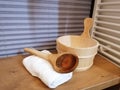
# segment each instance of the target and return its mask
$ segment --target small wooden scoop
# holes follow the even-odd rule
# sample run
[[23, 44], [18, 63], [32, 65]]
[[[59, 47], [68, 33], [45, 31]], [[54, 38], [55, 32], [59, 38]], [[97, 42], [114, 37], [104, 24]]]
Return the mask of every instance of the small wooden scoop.
[[77, 67], [78, 63], [78, 57], [76, 55], [69, 53], [55, 54], [46, 54], [34, 49], [30, 48], [24, 48], [24, 52], [25, 51], [32, 54], [42, 58], [46, 60], [50, 61], [50, 62], [52, 65], [55, 71], [59, 72], [60, 73], [67, 73], [71, 72]]

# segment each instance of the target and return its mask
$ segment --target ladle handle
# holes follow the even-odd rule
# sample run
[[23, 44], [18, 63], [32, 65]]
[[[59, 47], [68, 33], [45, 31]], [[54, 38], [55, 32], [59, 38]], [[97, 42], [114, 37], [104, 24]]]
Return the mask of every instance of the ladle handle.
[[24, 51], [37, 56], [47, 60], [49, 59], [49, 54], [46, 54], [39, 51], [35, 49], [31, 48], [24, 48]]
[[91, 18], [86, 18], [84, 21], [84, 33], [83, 31], [82, 36], [86, 38], [90, 38], [90, 30], [93, 24], [93, 19]]

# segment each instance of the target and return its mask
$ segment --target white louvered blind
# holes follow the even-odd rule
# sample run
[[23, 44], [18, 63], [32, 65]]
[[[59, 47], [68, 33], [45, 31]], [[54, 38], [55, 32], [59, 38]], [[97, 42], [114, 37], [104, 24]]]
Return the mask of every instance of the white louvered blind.
[[91, 0], [0, 0], [0, 57], [4, 57], [18, 54], [19, 53], [23, 52], [23, 48], [26, 47], [31, 47], [36, 48], [40, 50], [45, 49], [51, 49], [55, 48], [56, 42], [55, 43], [56, 38], [62, 35], [69, 34], [79, 34], [82, 32], [83, 28], [83, 20], [85, 17], [89, 17], [91, 4]]
[[118, 65], [120, 66], [120, 0], [96, 0], [95, 4], [94, 13], [94, 25], [92, 30], [93, 32], [92, 34], [94, 38], [98, 40], [100, 42], [100, 46], [99, 51], [100, 53], [108, 58]]

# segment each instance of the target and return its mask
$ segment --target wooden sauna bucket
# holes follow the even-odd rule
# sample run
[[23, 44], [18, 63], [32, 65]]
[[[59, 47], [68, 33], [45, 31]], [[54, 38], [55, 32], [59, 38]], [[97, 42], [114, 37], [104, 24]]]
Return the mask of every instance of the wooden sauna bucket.
[[95, 39], [89, 41], [88, 39], [88, 41], [84, 41], [80, 40], [80, 36], [74, 35], [65, 35], [67, 36], [62, 36], [58, 38], [57, 37], [56, 43], [56, 45], [57, 43], [56, 48], [59, 53], [66, 52], [68, 52], [73, 53], [77, 55], [79, 59], [79, 63], [75, 71], [83, 71], [88, 69], [93, 65], [93, 61], [95, 56], [97, 53], [97, 51], [99, 44]]
[[62, 52], [68, 52], [76, 54], [79, 58], [79, 63], [77, 69], [76, 67], [76, 71], [81, 71], [86, 70], [92, 66], [94, 58], [97, 53], [98, 45], [99, 47], [99, 42], [94, 39], [90, 37], [89, 32], [89, 31], [92, 26], [92, 24], [93, 20], [90, 18], [86, 18], [84, 21], [84, 31], [81, 36], [77, 35], [79, 36], [75, 35], [69, 35], [58, 37], [56, 40], [56, 48], [59, 53]]

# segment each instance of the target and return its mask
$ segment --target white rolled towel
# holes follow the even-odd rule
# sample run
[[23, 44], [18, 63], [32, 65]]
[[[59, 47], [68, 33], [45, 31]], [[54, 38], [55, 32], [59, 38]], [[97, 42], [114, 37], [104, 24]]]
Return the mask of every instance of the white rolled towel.
[[[47, 61], [39, 57], [32, 55], [33, 56], [29, 56], [23, 59], [23, 64], [25, 67], [32, 75], [33, 76], [40, 78], [43, 82], [45, 84], [50, 88], [55, 88], [60, 85], [66, 82], [72, 78], [72, 72], [68, 73], [59, 73], [54, 70], [51, 64]], [[45, 50], [45, 51], [42, 52], [46, 53], [50, 53], [49, 51]]]

